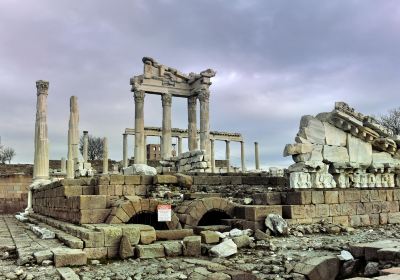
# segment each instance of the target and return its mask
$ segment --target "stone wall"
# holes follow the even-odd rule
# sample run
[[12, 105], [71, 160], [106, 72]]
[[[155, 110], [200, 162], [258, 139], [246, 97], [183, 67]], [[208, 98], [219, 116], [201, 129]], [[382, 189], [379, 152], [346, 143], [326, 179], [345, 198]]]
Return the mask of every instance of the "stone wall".
[[0, 175], [0, 214], [12, 214], [23, 211], [27, 205], [27, 193], [28, 187], [32, 181], [32, 175], [14, 174], [16, 175]]

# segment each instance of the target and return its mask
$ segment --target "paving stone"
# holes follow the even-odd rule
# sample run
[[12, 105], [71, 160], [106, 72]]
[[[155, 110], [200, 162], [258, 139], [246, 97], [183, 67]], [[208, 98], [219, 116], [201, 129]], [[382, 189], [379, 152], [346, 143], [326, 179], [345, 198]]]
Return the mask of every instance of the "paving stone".
[[45, 260], [53, 260], [53, 252], [50, 250], [44, 250], [42, 251], [34, 252], [34, 256], [37, 263], [40, 264]]

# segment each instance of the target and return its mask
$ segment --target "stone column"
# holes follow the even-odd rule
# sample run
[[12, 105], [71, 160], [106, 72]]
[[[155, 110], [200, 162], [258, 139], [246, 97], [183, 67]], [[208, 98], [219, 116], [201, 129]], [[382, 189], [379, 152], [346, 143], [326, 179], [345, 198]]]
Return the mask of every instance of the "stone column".
[[89, 140], [88, 131], [83, 131], [83, 157], [84, 163], [87, 163], [88, 161], [88, 152]]
[[171, 157], [172, 155], [172, 146], [171, 125], [171, 108], [172, 98], [171, 94], [163, 94], [161, 98], [162, 100], [163, 115], [162, 122], [162, 159], [167, 159]]
[[67, 178], [72, 180], [75, 176], [75, 169], [74, 164], [78, 162], [78, 155], [79, 135], [79, 131], [78, 127], [79, 117], [77, 100], [77, 96], [70, 96], [70, 114], [68, 134], [68, 148], [67, 171]]
[[178, 138], [178, 155], [182, 154], [182, 137], [180, 136], [176, 137]]
[[105, 175], [108, 174], [108, 139], [105, 137], [104, 136], [103, 143], [103, 173], [101, 174]]
[[210, 157], [211, 159], [211, 172], [214, 173], [215, 173], [215, 142], [214, 144], [215, 140], [214, 139], [210, 139], [211, 153]]
[[197, 98], [196, 96], [192, 96], [187, 99], [188, 101], [188, 145], [189, 151], [197, 150], [198, 149], [197, 140], [197, 123], [196, 112]]
[[200, 148], [201, 150], [205, 150], [207, 154], [210, 154], [209, 145], [210, 134], [209, 121], [209, 91], [204, 89], [203, 89], [199, 95], [200, 105]]
[[143, 154], [144, 160], [144, 162], [146, 165], [148, 160], [147, 155], [147, 137], [145, 134], [144, 139], [144, 156]]
[[245, 172], [246, 171], [245, 162], [245, 152], [244, 141], [242, 141], [240, 142], [241, 146], [241, 164], [242, 172]]
[[259, 155], [259, 151], [258, 142], [254, 142], [255, 146], [255, 166], [256, 170], [259, 170], [260, 168]]
[[145, 164], [145, 159], [144, 126], [144, 102], [145, 92], [143, 91], [136, 91], [134, 92], [135, 104], [135, 147], [134, 160], [135, 164]]
[[128, 167], [128, 158], [127, 151], [128, 153], [127, 144], [128, 146], [127, 139], [127, 135], [125, 132], [123, 135], [123, 166], [124, 168]]
[[66, 173], [66, 161], [65, 157], [62, 157], [61, 160], [61, 173], [65, 173], [64, 174]]
[[49, 179], [49, 173], [48, 138], [47, 115], [47, 98], [48, 94], [49, 82], [47, 81], [40, 80], [36, 81], [37, 95], [36, 117], [35, 128], [35, 136], [34, 143], [35, 147], [34, 154], [34, 164], [33, 179]]
[[227, 170], [228, 174], [231, 170], [230, 169], [230, 141], [226, 140], [225, 139], [226, 147], [226, 156]]

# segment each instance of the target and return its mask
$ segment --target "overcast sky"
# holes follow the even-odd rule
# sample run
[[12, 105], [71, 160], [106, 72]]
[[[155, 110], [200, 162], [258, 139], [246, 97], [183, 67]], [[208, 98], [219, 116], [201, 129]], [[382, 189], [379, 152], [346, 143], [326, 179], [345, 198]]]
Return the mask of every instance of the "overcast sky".
[[[134, 127], [134, 100], [130, 91], [129, 78], [143, 72], [142, 56], [149, 56], [161, 63], [188, 73], [212, 68], [218, 72], [211, 87], [210, 108], [210, 129], [243, 133], [246, 143], [246, 162], [249, 167], [254, 166], [254, 141], [259, 141], [262, 167], [291, 165], [291, 159], [282, 157], [284, 144], [294, 142], [301, 116], [332, 110], [335, 101], [345, 101], [363, 113], [379, 115], [400, 104], [400, 2], [396, 0], [368, 1], [339, 0], [257, 1], [246, 0], [172, 1], [104, 1], [95, 0], [75, 1], [46, 0], [24, 1], [0, 0], [0, 127], [1, 143], [14, 148], [17, 154], [13, 163], [33, 163], [33, 143], [36, 97], [35, 80], [44, 79], [50, 82], [48, 101], [48, 124], [51, 159], [59, 159], [67, 154], [67, 136], [70, 95], [78, 96], [81, 130], [88, 130], [91, 135], [109, 137], [110, 157], [116, 160], [122, 159], [122, 133], [126, 127]], [[147, 95], [145, 99], [145, 126], [161, 126], [161, 97]], [[173, 98], [172, 127], [187, 128], [186, 100]], [[238, 166], [240, 161], [240, 144], [231, 144], [232, 162]], [[224, 143], [218, 143], [216, 158], [223, 159], [225, 151]], [[133, 137], [129, 137], [129, 156], [133, 156]], [[157, 144], [157, 138], [147, 140]]]

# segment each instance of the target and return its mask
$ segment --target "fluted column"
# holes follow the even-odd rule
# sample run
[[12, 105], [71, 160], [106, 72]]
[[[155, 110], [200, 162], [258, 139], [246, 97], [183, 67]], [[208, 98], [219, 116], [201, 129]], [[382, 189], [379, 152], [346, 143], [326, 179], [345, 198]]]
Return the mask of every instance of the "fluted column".
[[226, 156], [227, 170], [228, 174], [230, 171], [230, 141], [226, 140], [225, 139], [226, 147]]
[[162, 100], [163, 113], [162, 126], [162, 159], [167, 159], [171, 157], [172, 155], [172, 145], [171, 124], [171, 108], [172, 98], [171, 94], [163, 94], [161, 98]]
[[83, 131], [83, 157], [84, 163], [87, 163], [88, 161], [88, 152], [89, 140], [88, 131]]
[[256, 170], [259, 170], [260, 169], [259, 154], [259, 149], [258, 142], [254, 142], [255, 146], [255, 166]]
[[215, 142], [214, 144], [215, 140], [214, 139], [210, 139], [211, 153], [210, 157], [211, 159], [211, 172], [214, 173], [215, 173]]
[[107, 137], [104, 137], [103, 142], [103, 172], [102, 174], [104, 175], [108, 174], [108, 141]]
[[135, 151], [134, 155], [135, 159], [134, 160], [135, 164], [145, 164], [145, 143], [144, 136], [145, 138], [144, 131], [144, 102], [145, 92], [143, 91], [136, 91], [134, 92], [135, 104]]
[[182, 154], [182, 137], [180, 136], [178, 136], [178, 155]]
[[244, 141], [242, 141], [240, 142], [241, 146], [241, 166], [242, 172], [245, 172], [246, 171], [245, 162], [245, 152]]
[[124, 168], [128, 167], [128, 155], [127, 152], [128, 154], [127, 144], [128, 146], [127, 140], [128, 136], [125, 132], [123, 135], [123, 166]]
[[200, 93], [198, 97], [200, 101], [200, 149], [204, 150], [209, 154], [210, 154], [209, 145], [210, 134], [209, 121], [209, 91], [205, 89], [203, 89]]
[[197, 120], [196, 113], [197, 98], [196, 96], [192, 96], [187, 99], [188, 101], [188, 145], [189, 151], [196, 150], [198, 149], [197, 140], [197, 123], [196, 118]]
[[38, 80], [36, 82], [37, 94], [37, 98], [35, 130], [35, 143], [34, 164], [33, 179], [48, 179], [49, 177], [48, 135], [47, 118], [47, 98], [48, 94], [49, 82], [48, 81]]

